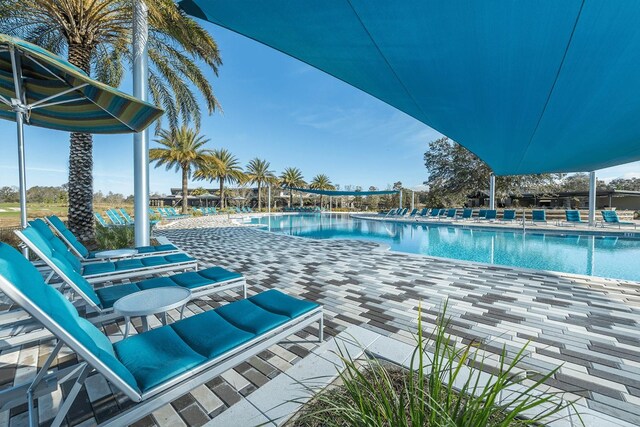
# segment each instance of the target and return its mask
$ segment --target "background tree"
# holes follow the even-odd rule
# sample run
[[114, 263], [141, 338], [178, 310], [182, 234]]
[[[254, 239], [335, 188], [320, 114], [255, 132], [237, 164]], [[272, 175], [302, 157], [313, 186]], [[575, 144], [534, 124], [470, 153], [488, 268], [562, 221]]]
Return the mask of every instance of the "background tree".
[[262, 186], [274, 182], [275, 176], [273, 171], [269, 170], [270, 164], [268, 161], [254, 157], [248, 164], [246, 168], [246, 175], [249, 182], [257, 185], [258, 195], [258, 210], [261, 210], [261, 192]]
[[609, 189], [619, 190], [636, 191], [640, 191], [640, 178], [634, 177], [632, 178], [617, 178], [610, 181], [608, 185]]
[[293, 202], [293, 194], [291, 188], [300, 188], [306, 186], [302, 173], [299, 168], [291, 167], [286, 167], [280, 176], [280, 182], [283, 188], [289, 188], [289, 207], [291, 207]]
[[[589, 174], [585, 173], [576, 173], [574, 174], [566, 175], [561, 181], [559, 190], [567, 192], [580, 191], [588, 191], [590, 181]], [[604, 181], [596, 179], [596, 188], [600, 190], [608, 188]]]
[[209, 140], [194, 130], [183, 125], [180, 128], [172, 130], [159, 130], [157, 142], [163, 148], [153, 148], [149, 150], [149, 158], [151, 163], [155, 162], [157, 167], [165, 165], [167, 170], [173, 169], [182, 171], [182, 213], [186, 214], [188, 210], [188, 180], [191, 176], [192, 172], [192, 168], [199, 168], [206, 162], [209, 151], [203, 148]]
[[226, 203], [224, 193], [224, 183], [242, 183], [246, 180], [246, 176], [243, 172], [238, 160], [231, 152], [226, 149], [222, 148], [213, 150], [199, 169], [194, 174], [195, 179], [218, 180], [219, 184], [220, 207], [225, 209]]
[[[376, 210], [379, 208], [380, 200], [380, 196], [376, 195], [371, 195], [367, 196], [367, 204], [369, 208], [369, 209]], [[374, 186], [370, 186], [368, 190], [369, 191], [378, 191], [378, 188]]]
[[[312, 180], [309, 186], [311, 189], [322, 190], [335, 190], [335, 186], [331, 182], [330, 178], [325, 174], [317, 174]], [[322, 204], [323, 196], [324, 195], [320, 194], [320, 206], [322, 209]]]
[[[123, 81], [125, 64], [132, 64], [132, 2], [125, 0], [2, 0], [0, 4], [0, 32], [25, 39], [58, 54], [66, 54], [69, 62], [106, 84], [116, 87]], [[217, 72], [221, 62], [217, 45], [210, 34], [180, 10], [172, 0], [153, 0], [146, 3], [149, 9], [149, 36], [148, 47], [150, 68], [148, 84], [152, 100], [164, 108], [171, 127], [176, 127], [180, 121], [186, 123], [192, 120], [198, 127], [201, 114], [197, 96], [191, 88], [195, 87], [205, 101], [209, 114], [219, 107], [208, 78], [205, 74], [206, 70]], [[69, 228], [83, 240], [92, 238], [94, 233], [93, 207], [92, 146], [92, 134], [71, 132], [69, 162]]]
[[[446, 137], [443, 137], [429, 143], [428, 151], [424, 154], [424, 161], [429, 173], [429, 178], [423, 183], [429, 185], [431, 194], [429, 198], [432, 203], [438, 201], [449, 206], [461, 205], [465, 203], [468, 195], [488, 189], [491, 170], [487, 164], [464, 147]], [[496, 195], [520, 194], [524, 191], [547, 193], [557, 191], [557, 182], [561, 175], [557, 174], [540, 174], [536, 175], [502, 176], [496, 177]]]

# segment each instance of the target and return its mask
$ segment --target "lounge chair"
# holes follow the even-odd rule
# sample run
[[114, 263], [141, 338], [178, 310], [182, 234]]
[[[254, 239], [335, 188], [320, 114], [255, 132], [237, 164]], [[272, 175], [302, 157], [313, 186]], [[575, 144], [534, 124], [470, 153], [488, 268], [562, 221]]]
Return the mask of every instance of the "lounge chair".
[[565, 210], [565, 221], [560, 221], [559, 220], [558, 225], [572, 224], [571, 225], [575, 226], [578, 224], [584, 224], [585, 222], [581, 220], [580, 211], [578, 210]]
[[107, 286], [96, 289], [74, 269], [74, 265], [67, 257], [55, 255], [55, 250], [44, 259], [48, 266], [93, 309], [101, 314], [110, 311], [114, 303], [122, 297], [139, 291], [163, 287], [170, 287], [179, 286], [192, 290], [192, 300], [214, 292], [219, 292], [239, 287], [243, 287], [243, 297], [246, 298], [246, 281], [241, 274], [216, 266], [197, 271], [180, 273], [165, 277], [159, 277], [145, 280], [135, 283]]
[[480, 221], [495, 221], [497, 218], [497, 210], [493, 209], [489, 210], [486, 210], [483, 217], [478, 217], [479, 222]]
[[138, 277], [149, 274], [157, 274], [165, 272], [184, 271], [193, 269], [197, 270], [197, 261], [183, 252], [177, 252], [165, 255], [156, 255], [138, 258], [130, 258], [112, 262], [96, 262], [82, 264], [79, 259], [68, 250], [65, 244], [54, 235], [52, 239], [47, 239], [36, 227], [30, 226], [25, 229], [15, 230], [14, 233], [43, 261], [50, 266], [58, 262], [57, 257], [66, 258], [76, 272], [84, 277], [90, 283], [99, 283], [128, 278]]
[[516, 210], [510, 209], [505, 209], [503, 212], [503, 217], [499, 220], [502, 222], [512, 222], [516, 221]]
[[[63, 221], [58, 216], [49, 216], [44, 218], [45, 220], [68, 247], [71, 251], [83, 261], [87, 261], [95, 259], [95, 254], [98, 252], [88, 250], [65, 225]], [[162, 255], [180, 251], [180, 249], [171, 244], [163, 244], [165, 245], [146, 246], [136, 247], [137, 252], [136, 256]], [[32, 225], [37, 225], [38, 220], [34, 220]]]
[[165, 211], [168, 212], [169, 216], [173, 219], [176, 219], [187, 218], [191, 216], [187, 214], [182, 214], [178, 213], [174, 207], [169, 207], [171, 208], [165, 208]]
[[616, 211], [610, 210], [603, 210], [601, 212], [603, 220], [600, 225], [604, 228], [607, 225], [611, 225], [615, 226], [617, 225], [620, 229], [622, 225], [623, 226], [633, 226], [635, 230], [638, 225], [634, 222], [624, 221], [620, 221]]
[[119, 214], [124, 218], [127, 223], [132, 225], [134, 224], [134, 220], [128, 213], [125, 208], [122, 208], [118, 209]]
[[485, 209], [480, 209], [477, 218], [476, 216], [476, 221], [479, 221], [485, 218], [486, 216], [487, 210]]
[[94, 217], [100, 226], [107, 228], [112, 226], [112, 224], [107, 223], [107, 222], [101, 214], [97, 212], [94, 212]]
[[[89, 375], [94, 371], [103, 375], [111, 385], [137, 404], [119, 412], [106, 422], [112, 426], [129, 425], [170, 402], [314, 323], [319, 323], [318, 340], [322, 341], [323, 317], [322, 308], [319, 304], [292, 297], [273, 289], [190, 317], [159, 328], [131, 336], [114, 343], [95, 326], [79, 315], [75, 307], [53, 288], [44, 282], [39, 272], [18, 251], [0, 242], [0, 290], [40, 323], [59, 340], [40, 368], [26, 392], [30, 425], [37, 424], [33, 400], [57, 388], [56, 373], [48, 374], [49, 369], [64, 344], [77, 355], [80, 364], [63, 380], [76, 379], [58, 409], [52, 425], [57, 426], [63, 423], [68, 412]], [[42, 387], [43, 380], [47, 387]]]
[[414, 208], [409, 215], [410, 218], [415, 216], [417, 213], [418, 211], [419, 210]]
[[472, 218], [473, 213], [473, 209], [468, 208], [464, 208], [463, 211], [462, 215], [460, 219], [464, 221], [469, 220]]
[[546, 211], [544, 210], [532, 210], [532, 221], [531, 219], [532, 224], [541, 223], [547, 224], [546, 214]]
[[457, 209], [448, 209], [446, 214], [446, 218], [455, 220], [457, 215]]
[[427, 219], [438, 219], [441, 209], [437, 208], [432, 208]]
[[112, 223], [115, 225], [121, 226], [122, 225], [126, 225], [125, 221], [113, 210], [112, 209], [108, 209], [105, 213]]
[[429, 209], [428, 208], [424, 208], [415, 216], [424, 217], [428, 214]]
[[397, 214], [395, 213], [399, 210], [397, 209], [392, 209], [384, 216], [393, 216]]
[[439, 210], [438, 216], [438, 220], [446, 218], [448, 211], [448, 209], [443, 208]]

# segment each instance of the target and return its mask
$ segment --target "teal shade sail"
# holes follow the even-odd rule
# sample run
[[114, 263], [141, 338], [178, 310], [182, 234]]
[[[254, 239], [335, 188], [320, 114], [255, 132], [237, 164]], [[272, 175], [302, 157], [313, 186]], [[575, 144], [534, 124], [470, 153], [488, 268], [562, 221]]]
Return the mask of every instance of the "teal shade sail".
[[640, 4], [638, 0], [549, 0], [523, 1], [403, 0], [295, 0], [183, 0], [179, 3], [186, 12], [261, 42], [328, 73], [380, 99], [457, 141], [483, 159], [499, 175], [551, 172], [590, 171], [640, 159]]
[[400, 192], [397, 190], [371, 191], [347, 191], [329, 190], [309, 189], [301, 188], [287, 187], [284, 189], [292, 190], [300, 192], [323, 195], [332, 196], [365, 196], [384, 195], [397, 194]]

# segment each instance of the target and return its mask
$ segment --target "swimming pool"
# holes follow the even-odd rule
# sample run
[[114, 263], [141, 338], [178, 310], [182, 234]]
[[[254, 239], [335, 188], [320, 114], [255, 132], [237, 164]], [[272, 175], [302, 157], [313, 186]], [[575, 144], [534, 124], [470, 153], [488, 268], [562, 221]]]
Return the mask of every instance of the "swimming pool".
[[544, 233], [528, 229], [526, 233], [504, 230], [498, 231], [430, 223], [402, 223], [362, 220], [339, 214], [312, 214], [308, 215], [284, 215], [250, 219], [252, 223], [265, 225], [270, 232], [317, 239], [355, 239], [373, 241], [389, 245], [392, 250], [411, 253], [510, 266], [640, 281], [640, 239], [618, 237]]

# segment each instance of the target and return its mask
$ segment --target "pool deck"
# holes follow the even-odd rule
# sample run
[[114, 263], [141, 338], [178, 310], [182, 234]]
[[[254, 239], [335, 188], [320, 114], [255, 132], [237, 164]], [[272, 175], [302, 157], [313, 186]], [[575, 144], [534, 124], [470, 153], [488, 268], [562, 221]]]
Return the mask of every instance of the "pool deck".
[[[425, 330], [429, 329], [445, 299], [449, 299], [450, 333], [460, 343], [481, 342], [495, 364], [503, 346], [512, 353], [529, 341], [528, 351], [524, 361], [527, 369], [545, 371], [562, 366], [549, 385], [568, 392], [567, 397], [584, 395], [590, 408], [640, 426], [640, 283], [510, 268], [387, 251], [372, 242], [344, 240], [314, 240], [277, 234], [235, 224], [223, 216], [180, 220], [162, 227], [158, 232], [200, 260], [202, 266], [218, 265], [241, 272], [247, 277], [250, 295], [271, 287], [325, 304], [325, 333], [331, 337], [351, 325], [358, 325], [412, 345], [420, 304]], [[275, 346], [141, 420], [136, 426], [167, 425], [202, 425], [294, 365], [314, 348], [314, 344], [296, 343]], [[130, 404], [99, 375], [93, 375], [69, 417], [72, 425], [91, 425]], [[33, 378], [36, 366], [42, 363], [52, 346], [50, 341], [0, 351], [0, 389]], [[233, 291], [189, 303], [186, 315], [193, 315], [239, 297]], [[55, 413], [62, 392], [58, 389], [51, 397], [39, 399], [38, 408], [42, 420], [50, 419]], [[22, 406], [0, 413], [0, 425], [24, 425], [27, 409]], [[58, 368], [78, 363], [75, 356], [66, 352], [58, 358]], [[120, 322], [104, 327], [112, 335], [122, 334], [125, 325]], [[300, 334], [301, 339], [309, 337], [314, 331], [310, 329]], [[0, 306], [0, 310], [10, 310], [10, 306]], [[170, 317], [177, 318], [178, 314], [170, 312]], [[133, 324], [139, 331], [140, 321]]]

